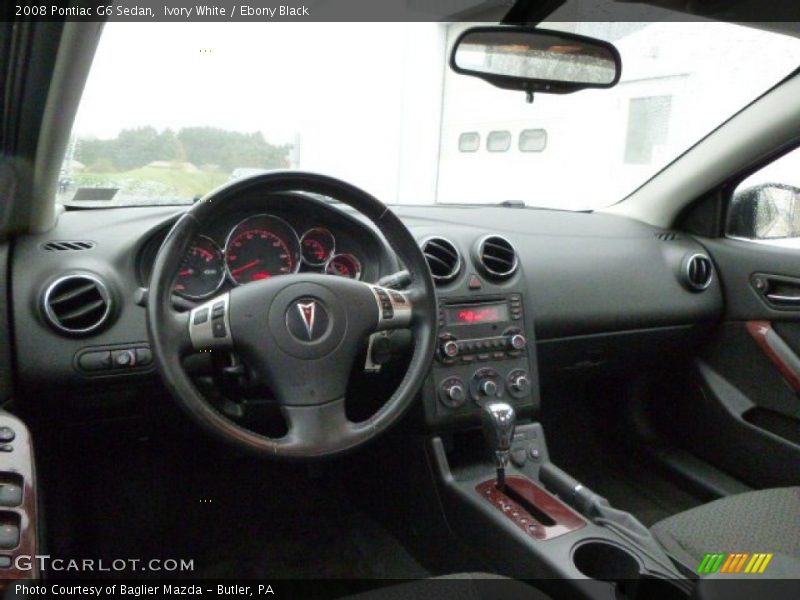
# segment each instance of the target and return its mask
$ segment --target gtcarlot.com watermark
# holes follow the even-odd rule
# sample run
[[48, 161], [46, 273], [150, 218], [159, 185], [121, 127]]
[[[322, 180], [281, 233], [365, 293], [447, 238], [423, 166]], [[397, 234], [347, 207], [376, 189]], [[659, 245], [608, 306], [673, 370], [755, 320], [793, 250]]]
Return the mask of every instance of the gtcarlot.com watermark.
[[89, 573], [103, 572], [107, 573], [138, 572], [192, 572], [194, 568], [194, 559], [157, 558], [149, 559], [130, 558], [104, 559], [70, 559], [53, 557], [49, 555], [18, 555], [14, 561], [14, 566], [17, 570], [24, 571], [38, 570], [56, 574], [65, 572], [78, 573], [84, 572]]

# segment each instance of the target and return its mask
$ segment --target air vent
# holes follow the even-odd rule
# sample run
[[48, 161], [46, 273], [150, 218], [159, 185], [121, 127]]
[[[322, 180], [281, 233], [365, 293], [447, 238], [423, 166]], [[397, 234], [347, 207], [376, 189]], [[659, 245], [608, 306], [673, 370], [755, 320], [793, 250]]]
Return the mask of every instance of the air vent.
[[477, 248], [477, 253], [478, 261], [487, 273], [489, 275], [495, 278], [501, 279], [510, 277], [516, 270], [518, 263], [516, 251], [509, 241], [502, 237], [495, 235], [483, 237], [479, 242]]
[[96, 276], [85, 273], [76, 273], [59, 278], [48, 287], [43, 296], [43, 310], [48, 321], [57, 331], [71, 335], [84, 335], [96, 330], [104, 324], [111, 314], [111, 296], [105, 284]]
[[675, 241], [679, 239], [679, 233], [672, 231], [662, 231], [654, 234], [656, 238], [662, 241]]
[[438, 283], [445, 283], [451, 281], [459, 274], [461, 267], [461, 257], [459, 252], [453, 243], [445, 238], [439, 237], [432, 237], [427, 239], [422, 243], [421, 247], [430, 269], [433, 279]]
[[701, 254], [692, 254], [685, 260], [683, 273], [686, 285], [693, 291], [701, 291], [707, 289], [711, 282], [713, 277], [713, 264], [708, 256]]
[[74, 251], [87, 250], [92, 248], [95, 246], [95, 242], [89, 241], [51, 241], [41, 245], [42, 249], [49, 251]]

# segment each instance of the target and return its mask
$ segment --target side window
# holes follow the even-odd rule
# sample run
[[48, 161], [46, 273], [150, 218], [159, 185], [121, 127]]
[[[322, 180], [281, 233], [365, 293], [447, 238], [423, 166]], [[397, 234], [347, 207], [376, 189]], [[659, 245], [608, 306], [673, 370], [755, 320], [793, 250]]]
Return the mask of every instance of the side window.
[[800, 149], [795, 149], [756, 172], [740, 183], [734, 191], [728, 211], [726, 234], [730, 237], [789, 247], [800, 248]]
[[488, 134], [487, 141], [487, 150], [490, 152], [505, 152], [509, 150], [511, 142], [511, 135], [509, 131], [493, 131]]
[[547, 142], [547, 132], [543, 129], [527, 129], [520, 132], [519, 138], [518, 147], [521, 152], [541, 152], [546, 148]]
[[480, 134], [476, 132], [464, 132], [459, 137], [458, 147], [460, 152], [477, 152], [480, 146]]

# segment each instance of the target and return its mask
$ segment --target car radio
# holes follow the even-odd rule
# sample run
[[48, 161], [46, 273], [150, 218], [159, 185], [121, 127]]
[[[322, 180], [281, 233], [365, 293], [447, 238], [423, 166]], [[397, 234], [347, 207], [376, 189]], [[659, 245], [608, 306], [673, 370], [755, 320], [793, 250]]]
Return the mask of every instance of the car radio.
[[515, 293], [505, 296], [491, 296], [466, 300], [446, 299], [440, 300], [438, 308], [439, 332], [437, 355], [433, 370], [436, 401], [435, 416], [477, 413], [481, 406], [491, 399], [504, 399], [513, 403], [531, 403], [533, 382], [529, 373], [528, 342], [525, 332], [522, 294]]

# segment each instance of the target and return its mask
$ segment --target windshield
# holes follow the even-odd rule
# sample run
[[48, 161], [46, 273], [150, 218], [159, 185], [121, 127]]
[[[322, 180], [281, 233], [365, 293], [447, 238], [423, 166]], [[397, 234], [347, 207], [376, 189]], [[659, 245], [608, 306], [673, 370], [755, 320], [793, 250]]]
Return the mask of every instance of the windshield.
[[273, 169], [291, 168], [326, 173], [354, 183], [389, 204], [524, 202], [528, 206], [581, 210], [603, 207], [621, 200], [718, 125], [793, 71], [800, 63], [800, 40], [743, 26], [703, 22], [659, 23], [549, 23], [544, 26], [612, 41], [622, 54], [623, 73], [620, 83], [610, 90], [586, 90], [563, 96], [538, 94], [529, 105], [522, 93], [498, 89], [481, 80], [453, 73], [447, 63], [449, 46], [468, 24], [420, 23], [193, 23], [110, 23], [106, 26], [85, 90], [58, 185], [58, 201], [68, 205], [184, 204], [230, 180]]

